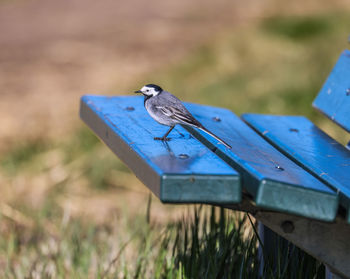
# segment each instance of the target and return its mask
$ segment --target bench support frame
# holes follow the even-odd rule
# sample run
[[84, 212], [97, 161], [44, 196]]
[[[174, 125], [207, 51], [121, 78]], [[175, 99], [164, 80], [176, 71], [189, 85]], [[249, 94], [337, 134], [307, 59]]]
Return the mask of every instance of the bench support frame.
[[246, 198], [239, 205], [228, 205], [224, 207], [234, 210], [237, 210], [249, 213], [256, 219], [276, 233], [324, 263], [332, 272], [340, 278], [349, 278], [350, 270], [349, 260], [350, 250], [350, 243], [346, 241], [350, 235], [350, 227], [343, 218], [337, 217], [334, 223], [330, 223], [319, 221], [277, 212], [268, 211], [264, 211], [257, 207]]

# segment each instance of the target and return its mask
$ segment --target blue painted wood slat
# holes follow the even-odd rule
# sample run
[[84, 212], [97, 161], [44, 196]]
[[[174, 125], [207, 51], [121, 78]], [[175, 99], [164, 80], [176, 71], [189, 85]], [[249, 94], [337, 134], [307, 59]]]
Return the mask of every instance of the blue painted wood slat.
[[314, 107], [324, 113], [325, 115], [338, 124], [349, 132], [350, 132], [350, 50], [345, 50], [341, 55], [335, 66], [326, 81], [313, 103]]
[[199, 202], [204, 203], [227, 204], [238, 203], [241, 199], [241, 190], [239, 174], [180, 126], [171, 133], [172, 140], [167, 143], [156, 141], [152, 137], [163, 135], [168, 128], [157, 123], [149, 117], [143, 105], [143, 98], [134, 96], [121, 97], [84, 96], [81, 100], [80, 116], [85, 123], [125, 162], [141, 181], [153, 191], [163, 202], [176, 203], [194, 203]]
[[223, 145], [217, 144], [217, 141], [204, 133], [193, 128], [187, 127], [186, 129], [190, 130], [192, 134], [214, 151], [228, 163], [240, 172], [242, 179], [242, 183], [243, 189], [249, 193], [253, 198], [256, 204], [261, 207], [327, 221], [333, 221], [336, 215], [338, 204], [338, 198], [337, 194], [309, 173], [282, 154], [273, 147], [249, 127], [239, 118], [231, 112], [224, 109], [192, 104], [185, 105], [203, 125], [223, 139], [232, 146], [232, 150], [226, 149]]
[[244, 114], [242, 118], [273, 145], [317, 177], [322, 181], [340, 194], [340, 203], [347, 209], [348, 215], [348, 221], [350, 221], [349, 213], [350, 205], [350, 151], [326, 134], [305, 117], [301, 116], [282, 116], [268, 115]]

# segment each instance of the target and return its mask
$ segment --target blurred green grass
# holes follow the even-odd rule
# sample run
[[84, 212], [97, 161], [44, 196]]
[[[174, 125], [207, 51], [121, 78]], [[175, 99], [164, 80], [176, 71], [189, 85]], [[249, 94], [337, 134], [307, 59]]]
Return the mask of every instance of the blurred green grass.
[[[160, 238], [161, 225], [150, 228], [145, 223], [145, 190], [138, 190], [139, 183], [121, 161], [112, 154], [83, 124], [71, 136], [51, 142], [35, 141], [21, 144], [4, 154], [0, 160], [0, 181], [3, 186], [1, 206], [0, 277], [15, 278], [42, 276], [50, 277], [52, 271], [57, 278], [100, 278], [111, 264], [109, 276], [119, 278], [137, 278], [142, 275], [146, 278], [152, 278], [152, 272], [161, 278], [190, 278], [189, 274], [194, 267], [206, 266], [202, 255], [198, 249], [191, 268], [186, 265], [191, 259], [191, 250], [185, 244], [192, 240], [206, 242], [204, 230], [196, 235], [191, 232], [191, 227], [181, 229], [169, 221], [163, 244], [159, 245], [156, 240]], [[348, 135], [311, 108], [311, 103], [341, 52], [347, 45], [349, 12], [338, 12], [311, 16], [272, 17], [224, 31], [197, 48], [184, 59], [148, 75], [138, 85], [130, 84], [130, 93], [144, 83], [155, 82], [186, 101], [230, 108], [238, 115], [244, 112], [283, 114], [304, 114], [342, 142], [346, 142]], [[238, 229], [238, 240], [249, 252], [240, 255], [241, 265], [247, 260], [255, 261], [255, 244], [245, 242]], [[132, 202], [137, 209], [136, 214], [129, 211], [130, 202], [126, 198], [126, 192], [131, 192], [131, 196], [137, 196], [140, 191], [142, 197]], [[174, 241], [182, 244], [182, 251], [178, 245], [177, 256], [168, 253], [169, 245]], [[135, 237], [128, 249], [121, 249], [131, 236]], [[316, 275], [320, 265], [312, 261], [312, 265]], [[211, 235], [213, 239], [209, 244], [220, 240]], [[215, 260], [221, 261], [220, 255], [215, 254]], [[114, 207], [109, 205], [109, 201], [118, 205]], [[96, 207], [96, 199], [102, 200]], [[109, 213], [101, 213], [102, 207]], [[112, 262], [120, 251], [117, 261]], [[249, 278], [242, 273], [242, 278]]]
[[[60, 237], [42, 233], [47, 229], [39, 226], [35, 232], [35, 238], [26, 236], [26, 231], [15, 227], [7, 239], [0, 239], [0, 250], [6, 251], [8, 264], [4, 265], [0, 274], [7, 278], [150, 278], [243, 278], [247, 279], [258, 278], [260, 269], [256, 235], [249, 228], [247, 218], [235, 212], [201, 206], [193, 207], [193, 211], [187, 213], [183, 219], [161, 226], [147, 222], [147, 218], [129, 219], [121, 228], [114, 225], [96, 227], [76, 220], [59, 231]], [[286, 247], [284, 251], [278, 243], [278, 251], [281, 256], [276, 270], [266, 254], [266, 263], [262, 268], [263, 278], [324, 278], [324, 266], [295, 247]], [[121, 236], [120, 231], [124, 232]]]

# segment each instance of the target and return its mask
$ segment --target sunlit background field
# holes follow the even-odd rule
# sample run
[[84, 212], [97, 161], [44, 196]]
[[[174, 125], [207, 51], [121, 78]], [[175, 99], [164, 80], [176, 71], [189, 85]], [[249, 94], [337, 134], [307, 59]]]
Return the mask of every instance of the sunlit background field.
[[[257, 240], [247, 219], [239, 221], [243, 216], [225, 212], [225, 218], [211, 218], [210, 208], [205, 206], [195, 213], [193, 206], [162, 205], [116, 156], [94, 136], [78, 117], [79, 97], [84, 94], [127, 95], [147, 83], [156, 83], [186, 101], [224, 107], [230, 109], [239, 115], [244, 112], [305, 115], [344, 144], [349, 140], [349, 136], [312, 108], [311, 103], [342, 50], [348, 47], [348, 37], [350, 33], [350, 6], [348, 1], [295, 1], [288, 3], [269, 1], [204, 2], [182, 1], [176, 3], [157, 1], [107, 1], [99, 5], [92, 1], [0, 1], [0, 87], [1, 91], [0, 114], [0, 278], [200, 278], [190, 266], [202, 267], [210, 265], [200, 256], [212, 254], [216, 266], [221, 266], [209, 244], [205, 248], [178, 246], [181, 240], [210, 243], [215, 231], [225, 235], [218, 247], [228, 247], [225, 241], [237, 238], [231, 250], [231, 262], [225, 266], [239, 267], [236, 278], [253, 278], [255, 273], [241, 273], [257, 263], [250, 262], [249, 255], [256, 255]], [[196, 214], [202, 218], [198, 227], [213, 229], [201, 233], [206, 237], [196, 240]], [[234, 236], [229, 233], [235, 225], [238, 233]]]

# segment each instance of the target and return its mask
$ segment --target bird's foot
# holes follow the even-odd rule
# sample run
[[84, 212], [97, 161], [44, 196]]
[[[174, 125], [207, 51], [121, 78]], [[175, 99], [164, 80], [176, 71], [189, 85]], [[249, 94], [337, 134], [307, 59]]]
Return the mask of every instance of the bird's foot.
[[162, 137], [154, 137], [154, 140], [168, 141], [172, 140], [170, 139], [172, 138]]

